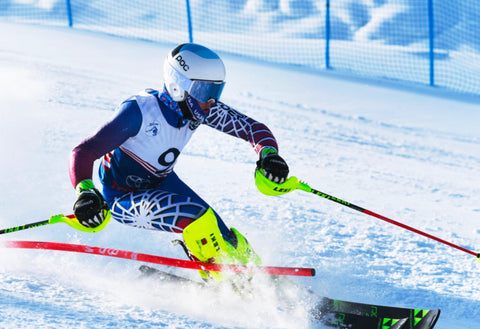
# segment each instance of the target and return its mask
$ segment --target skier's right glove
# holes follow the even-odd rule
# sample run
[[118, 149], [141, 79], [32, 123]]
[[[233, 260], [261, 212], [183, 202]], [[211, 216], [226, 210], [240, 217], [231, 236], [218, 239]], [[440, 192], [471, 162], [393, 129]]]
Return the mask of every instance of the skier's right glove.
[[76, 187], [77, 199], [73, 207], [74, 213], [79, 223], [86, 227], [94, 228], [100, 225], [105, 219], [109, 211], [109, 208], [105, 200], [99, 191], [94, 186], [93, 182], [90, 180], [82, 180]]

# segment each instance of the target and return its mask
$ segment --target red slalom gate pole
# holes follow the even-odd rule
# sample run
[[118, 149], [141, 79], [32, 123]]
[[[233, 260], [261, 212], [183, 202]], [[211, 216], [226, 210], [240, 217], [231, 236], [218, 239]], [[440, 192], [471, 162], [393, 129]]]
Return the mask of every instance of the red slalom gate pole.
[[7, 248], [34, 249], [55, 250], [99, 255], [103, 256], [120, 258], [163, 265], [190, 269], [212, 271], [243, 273], [250, 273], [276, 275], [305, 276], [315, 276], [315, 269], [311, 268], [282, 267], [270, 266], [254, 266], [240, 265], [218, 264], [205, 263], [178, 259], [152, 255], [147, 254], [109, 248], [103, 248], [91, 246], [74, 244], [50, 242], [26, 241], [2, 241], [0, 246]]

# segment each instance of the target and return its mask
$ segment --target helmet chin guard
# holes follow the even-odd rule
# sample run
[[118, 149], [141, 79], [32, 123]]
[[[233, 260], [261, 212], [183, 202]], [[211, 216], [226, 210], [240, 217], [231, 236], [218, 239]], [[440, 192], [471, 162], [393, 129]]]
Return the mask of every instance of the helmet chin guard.
[[190, 96], [187, 96], [185, 101], [182, 101], [178, 102], [179, 105], [182, 112], [184, 116], [184, 118], [195, 121], [201, 122], [205, 119], [208, 114], [203, 111], [200, 106], [197, 100]]

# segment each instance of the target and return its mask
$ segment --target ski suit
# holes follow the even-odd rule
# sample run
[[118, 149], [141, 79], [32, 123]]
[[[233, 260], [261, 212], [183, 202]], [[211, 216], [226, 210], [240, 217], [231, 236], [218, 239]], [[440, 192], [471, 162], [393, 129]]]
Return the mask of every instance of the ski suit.
[[[91, 179], [94, 161], [103, 158], [99, 167], [99, 174], [103, 189], [102, 193], [111, 210], [112, 217], [119, 222], [136, 227], [180, 233], [187, 226], [202, 215], [210, 206], [177, 176], [173, 169], [180, 153], [198, 127], [203, 124], [251, 143], [257, 153], [261, 152], [264, 148], [271, 148], [278, 151], [277, 143], [272, 133], [266, 126], [220, 102], [214, 103], [203, 123], [184, 119], [177, 103], [173, 101], [165, 89], [161, 92], [151, 89], [147, 89], [121, 103], [114, 117], [91, 136], [82, 141], [71, 153], [69, 171], [72, 184], [76, 186], [82, 180]], [[220, 230], [226, 241], [230, 240], [229, 230], [219, 215], [215, 213], [217, 217]]]

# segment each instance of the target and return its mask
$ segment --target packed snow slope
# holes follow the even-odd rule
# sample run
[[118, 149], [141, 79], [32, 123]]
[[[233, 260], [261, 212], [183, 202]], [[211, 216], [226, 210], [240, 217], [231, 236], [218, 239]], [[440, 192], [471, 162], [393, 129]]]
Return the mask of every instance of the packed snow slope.
[[[431, 89], [396, 88], [378, 81], [355, 80], [328, 73], [315, 75], [289, 67], [281, 67], [222, 54], [226, 62], [228, 79], [223, 98], [226, 103], [268, 125], [277, 137], [281, 154], [290, 165], [291, 173], [311, 186], [474, 251], [480, 251], [480, 178], [480, 118], [479, 101], [452, 95], [444, 96]], [[266, 265], [316, 267], [317, 277], [294, 279], [321, 295], [349, 300], [399, 306], [443, 309], [437, 329], [477, 328], [480, 317], [480, 264], [473, 256], [300, 190], [280, 197], [266, 197], [256, 190], [253, 179], [256, 156], [249, 144], [205, 127], [199, 129], [179, 160], [176, 172], [220, 213], [228, 224], [244, 232]], [[161, 45], [66, 29], [0, 23], [0, 108], [1, 177], [0, 220], [2, 228], [43, 220], [57, 213], [70, 214], [75, 197], [68, 175], [69, 150], [111, 116], [117, 104], [145, 87], [162, 88], [162, 62], [172, 45]], [[288, 314], [281, 310], [274, 299], [246, 300], [230, 294], [219, 296], [138, 280], [137, 262], [87, 255], [47, 251], [0, 249], [0, 328], [309, 328], [304, 302]], [[183, 252], [169, 243], [179, 235], [135, 229], [112, 221], [103, 232], [92, 234], [80, 233], [61, 223], [0, 236], [1, 241], [13, 239], [78, 243], [183, 258]], [[196, 277], [193, 271], [181, 270], [181, 274]]]

